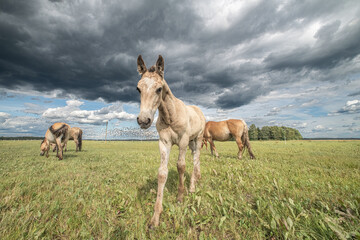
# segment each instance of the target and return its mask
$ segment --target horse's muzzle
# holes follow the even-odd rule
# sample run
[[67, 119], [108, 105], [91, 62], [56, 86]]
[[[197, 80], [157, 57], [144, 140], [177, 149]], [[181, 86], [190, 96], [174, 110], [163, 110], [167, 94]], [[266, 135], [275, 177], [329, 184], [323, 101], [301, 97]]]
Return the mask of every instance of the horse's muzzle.
[[39, 154], [41, 155], [39, 156], [44, 156], [45, 153], [43, 152]]
[[148, 118], [144, 117], [146, 118], [142, 117], [137, 117], [137, 122], [142, 129], [146, 129], [150, 127], [151, 125], [151, 119], [147, 117]]

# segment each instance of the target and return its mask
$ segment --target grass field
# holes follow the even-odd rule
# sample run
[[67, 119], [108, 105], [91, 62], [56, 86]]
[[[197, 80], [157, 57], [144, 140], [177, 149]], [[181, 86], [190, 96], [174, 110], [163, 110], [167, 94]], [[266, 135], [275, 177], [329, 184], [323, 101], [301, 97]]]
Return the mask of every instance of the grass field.
[[[109, 142], [83, 141], [83, 152], [75, 152], [75, 144], [70, 142], [63, 161], [59, 161], [52, 152], [49, 158], [39, 156], [40, 141], [0, 141], [0, 239], [203, 239], [360, 239], [360, 141], [288, 141], [288, 143], [271, 141], [263, 142], [251, 142], [257, 159], [251, 160], [246, 152], [243, 160], [236, 160], [236, 146], [235, 142], [215, 143], [221, 159], [214, 159], [207, 150], [202, 149], [201, 160], [202, 178], [198, 184], [196, 193], [186, 195], [182, 204], [176, 202], [178, 179], [176, 164], [178, 150], [176, 146], [172, 148], [168, 178], [164, 194], [164, 208], [158, 228], [149, 230], [147, 226], [152, 216], [157, 186], [157, 172], [160, 157], [157, 142]], [[186, 186], [189, 187], [192, 164], [190, 150], [187, 154]]]

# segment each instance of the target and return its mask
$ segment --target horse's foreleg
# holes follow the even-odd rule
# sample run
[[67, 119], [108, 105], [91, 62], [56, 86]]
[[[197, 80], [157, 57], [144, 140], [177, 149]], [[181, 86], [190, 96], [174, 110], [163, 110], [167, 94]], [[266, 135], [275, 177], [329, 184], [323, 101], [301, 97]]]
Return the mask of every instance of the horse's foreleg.
[[57, 151], [57, 155], [60, 161], [61, 160], [63, 159], [63, 146], [61, 142], [61, 140], [62, 136], [61, 136], [57, 138], [56, 137]]
[[[179, 183], [178, 192], [177, 201], [182, 202], [183, 200], [184, 193], [185, 189], [184, 184], [184, 175], [186, 163], [185, 161], [185, 157], [188, 143], [188, 139], [182, 139], [179, 144], [179, 155], [178, 159], [177, 166], [179, 177]], [[190, 142], [189, 145], [190, 147]]]
[[241, 159], [242, 157], [243, 145], [240, 137], [236, 137], [236, 139], [235, 139], [239, 149], [238, 155], [238, 159]]
[[197, 181], [201, 178], [200, 165], [200, 153], [201, 147], [202, 137], [199, 137], [191, 142], [194, 143], [188, 146], [192, 149], [193, 160], [194, 166], [193, 171], [190, 182], [190, 187], [189, 191], [192, 193], [195, 192], [195, 186]]
[[168, 143], [164, 143], [164, 142], [160, 140], [159, 142], [159, 146], [161, 157], [161, 161], [160, 166], [158, 172], [158, 183], [157, 198], [155, 204], [154, 211], [155, 209], [154, 214], [152, 218], [150, 223], [150, 227], [155, 227], [159, 225], [159, 218], [162, 211], [163, 190], [167, 179], [168, 173], [168, 166], [167, 168], [168, 163], [171, 146], [172, 145]]

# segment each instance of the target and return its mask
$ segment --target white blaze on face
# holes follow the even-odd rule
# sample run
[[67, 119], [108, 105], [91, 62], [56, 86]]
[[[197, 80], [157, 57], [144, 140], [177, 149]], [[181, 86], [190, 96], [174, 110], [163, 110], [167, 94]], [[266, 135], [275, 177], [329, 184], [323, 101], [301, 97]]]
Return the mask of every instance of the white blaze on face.
[[152, 87], [155, 82], [153, 79], [149, 78], [147, 78], [143, 79], [143, 80], [147, 87], [148, 92]]

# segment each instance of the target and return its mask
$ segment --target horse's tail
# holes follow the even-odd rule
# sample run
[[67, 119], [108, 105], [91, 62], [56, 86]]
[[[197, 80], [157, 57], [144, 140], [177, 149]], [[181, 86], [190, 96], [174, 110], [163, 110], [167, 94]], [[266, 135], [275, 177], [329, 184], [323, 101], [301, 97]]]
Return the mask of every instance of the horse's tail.
[[242, 140], [244, 144], [247, 148], [250, 155], [250, 157], [251, 159], [255, 159], [255, 156], [252, 151], [249, 138], [248, 129], [247, 124], [243, 120], [244, 126], [242, 138]]
[[81, 151], [82, 145], [82, 131], [81, 128], [78, 135], [78, 139], [79, 151]]

